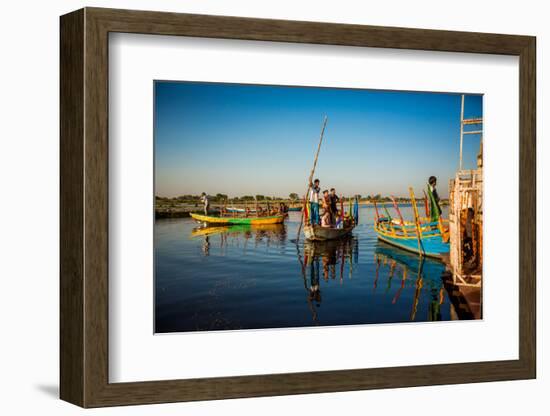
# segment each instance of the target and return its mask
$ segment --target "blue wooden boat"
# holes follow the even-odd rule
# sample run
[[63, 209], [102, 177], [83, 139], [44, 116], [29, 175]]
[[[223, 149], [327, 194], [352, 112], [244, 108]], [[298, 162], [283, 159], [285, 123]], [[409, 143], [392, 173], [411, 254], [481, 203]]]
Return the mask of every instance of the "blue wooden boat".
[[379, 215], [378, 210], [375, 203], [376, 214], [374, 228], [379, 240], [408, 251], [424, 256], [436, 258], [443, 260], [449, 255], [450, 249], [448, 230], [448, 220], [444, 220], [438, 216], [435, 220], [431, 218], [420, 218], [412, 189], [410, 189], [413, 209], [415, 216], [415, 221], [408, 221], [404, 220], [394, 200], [394, 206], [398, 214], [399, 218], [392, 218], [385, 209], [387, 215], [383, 216]]
[[302, 207], [289, 207], [288, 210], [289, 212], [293, 211], [291, 212], [300, 212], [302, 209]]
[[379, 240], [400, 248], [417, 254], [440, 259], [444, 259], [449, 253], [450, 249], [450, 245], [448, 241], [442, 234], [439, 228], [439, 222], [421, 222], [419, 237], [417, 235], [416, 225], [414, 222], [404, 221], [403, 224], [398, 220], [385, 217], [380, 217], [375, 220], [375, 230]]

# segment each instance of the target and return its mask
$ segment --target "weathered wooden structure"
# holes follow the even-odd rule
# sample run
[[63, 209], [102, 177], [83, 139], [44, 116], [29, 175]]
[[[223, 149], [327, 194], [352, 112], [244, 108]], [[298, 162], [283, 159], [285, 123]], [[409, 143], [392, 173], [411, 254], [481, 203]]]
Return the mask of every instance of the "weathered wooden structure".
[[[459, 287], [480, 287], [482, 280], [483, 250], [483, 145], [482, 118], [464, 119], [464, 96], [462, 96], [461, 115], [460, 148], [460, 156], [459, 169], [456, 173], [455, 178], [450, 180], [449, 187], [449, 206], [450, 248], [450, 267], [453, 277], [453, 283]], [[480, 141], [480, 146], [477, 158], [477, 165], [475, 169], [463, 169], [462, 151], [464, 135], [479, 135]], [[469, 128], [465, 126], [472, 126], [476, 129]]]

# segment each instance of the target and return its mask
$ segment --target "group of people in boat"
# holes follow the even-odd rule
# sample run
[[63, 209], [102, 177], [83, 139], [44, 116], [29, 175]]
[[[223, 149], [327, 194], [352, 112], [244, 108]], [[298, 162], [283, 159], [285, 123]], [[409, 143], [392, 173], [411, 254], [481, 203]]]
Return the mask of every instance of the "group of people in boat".
[[[316, 178], [310, 185], [309, 203], [310, 207], [310, 213], [309, 217], [311, 225], [319, 225], [326, 227], [340, 228], [344, 226], [345, 219], [342, 212], [338, 211], [338, 205], [340, 201], [340, 197], [336, 194], [335, 188], [331, 188], [330, 191], [325, 189], [321, 193], [320, 180]], [[290, 208], [282, 202], [278, 204], [268, 205], [265, 209], [261, 206], [257, 206], [255, 212], [255, 216], [263, 216], [287, 214]], [[440, 199], [437, 193], [436, 188], [437, 180], [435, 176], [431, 176], [428, 181], [428, 185], [435, 201], [435, 205], [439, 215], [441, 214], [441, 209], [439, 203]], [[210, 202], [207, 194], [203, 192], [200, 198], [204, 211], [205, 216], [209, 214], [210, 206]], [[244, 214], [248, 216], [252, 211], [247, 207]]]
[[310, 209], [310, 221], [311, 225], [320, 225], [323, 227], [342, 228], [344, 225], [344, 219], [343, 212], [338, 210], [338, 205], [340, 199], [336, 192], [335, 187], [328, 190], [321, 191], [319, 179], [315, 179], [310, 185], [310, 193], [309, 197]]

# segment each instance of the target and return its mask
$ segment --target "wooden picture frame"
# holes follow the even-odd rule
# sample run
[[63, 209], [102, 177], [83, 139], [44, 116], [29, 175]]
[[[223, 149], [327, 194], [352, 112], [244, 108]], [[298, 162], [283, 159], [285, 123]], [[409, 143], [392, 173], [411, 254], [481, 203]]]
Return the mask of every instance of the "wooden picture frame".
[[[536, 118], [536, 41], [534, 37], [524, 36], [306, 22], [92, 8], [85, 8], [60, 17], [60, 61], [61, 71], [60, 112], [61, 167], [60, 262], [60, 395], [62, 399], [83, 407], [92, 407], [342, 391], [536, 378], [536, 142], [535, 138]], [[515, 360], [298, 373], [123, 383], [109, 383], [108, 370], [108, 118], [108, 35], [115, 32], [355, 46], [508, 55], [519, 56], [520, 184], [521, 204], [519, 208], [519, 359]]]

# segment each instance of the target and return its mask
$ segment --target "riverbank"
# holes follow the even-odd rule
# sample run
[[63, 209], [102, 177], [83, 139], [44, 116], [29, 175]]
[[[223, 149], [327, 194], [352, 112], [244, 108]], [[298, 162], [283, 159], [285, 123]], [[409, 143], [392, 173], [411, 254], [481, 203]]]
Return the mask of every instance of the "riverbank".
[[155, 209], [155, 219], [174, 218], [183, 218], [190, 217], [190, 211], [183, 210], [179, 209]]
[[[191, 212], [203, 212], [203, 207], [202, 203], [188, 202], [182, 202], [171, 200], [166, 200], [158, 201], [155, 204], [155, 219], [168, 218], [182, 218], [189, 217]], [[223, 207], [232, 207], [240, 209], [248, 208], [253, 210], [256, 206], [256, 203], [222, 203], [210, 203], [210, 210], [213, 213], [219, 212]], [[269, 203], [269, 207], [277, 207], [280, 203], [284, 203], [290, 207], [300, 207], [302, 204], [289, 200], [272, 200], [258, 203], [259, 206], [265, 209]]]
[[[171, 199], [162, 199], [155, 202], [155, 218], [159, 219], [164, 218], [184, 218], [189, 217], [191, 212], [202, 212], [202, 204], [195, 202], [183, 202]], [[255, 209], [256, 205], [254, 202], [246, 203], [241, 202], [237, 203], [227, 203], [211, 203], [210, 208], [214, 213], [224, 207], [232, 207], [240, 209]], [[303, 203], [295, 201], [282, 199], [280, 200], [262, 201], [257, 204], [263, 208], [266, 208], [268, 204], [272, 207], [283, 203], [290, 207], [301, 207]], [[369, 207], [374, 205], [374, 201], [370, 200], [360, 200], [359, 205], [365, 207]], [[380, 206], [391, 206], [394, 204], [390, 201], [381, 200], [375, 202]], [[409, 206], [411, 201], [403, 200], [398, 202], [398, 206]], [[449, 205], [447, 200], [441, 200], [441, 206]]]

